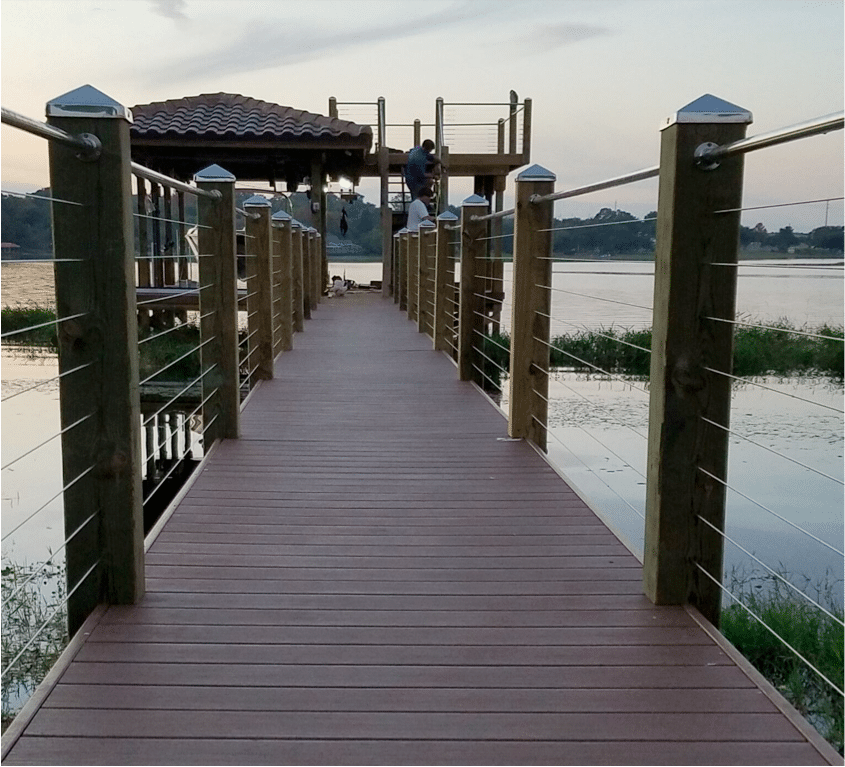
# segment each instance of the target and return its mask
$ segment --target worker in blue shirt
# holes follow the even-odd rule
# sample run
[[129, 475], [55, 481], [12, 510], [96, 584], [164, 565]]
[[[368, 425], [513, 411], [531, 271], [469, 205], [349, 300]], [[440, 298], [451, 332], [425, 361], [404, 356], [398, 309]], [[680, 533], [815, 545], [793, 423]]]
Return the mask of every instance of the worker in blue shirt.
[[431, 152], [435, 146], [433, 141], [427, 139], [422, 144], [409, 151], [407, 163], [405, 169], [405, 180], [413, 200], [417, 198], [419, 191], [423, 188], [429, 186], [433, 178], [439, 175], [438, 166], [443, 167], [441, 159]]

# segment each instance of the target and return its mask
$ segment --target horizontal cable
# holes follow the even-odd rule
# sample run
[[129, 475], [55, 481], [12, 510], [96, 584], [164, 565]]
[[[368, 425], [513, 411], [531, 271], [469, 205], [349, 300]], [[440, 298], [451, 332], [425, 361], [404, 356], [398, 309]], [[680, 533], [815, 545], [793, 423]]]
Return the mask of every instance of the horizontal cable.
[[827, 198], [786, 203], [757, 206], [718, 210], [714, 211], [714, 214], [718, 214], [738, 212], [752, 210], [757, 210], [810, 204], [833, 201], [837, 201], [845, 199], [842, 197], [833, 197]]
[[633, 389], [650, 396], [649, 390], [635, 386], [629, 381], [627, 381], [614, 374], [604, 370], [595, 365], [580, 358], [569, 352], [554, 346], [547, 341], [534, 336], [534, 340], [544, 344], [550, 348], [571, 358], [605, 375], [614, 380], [617, 380]]
[[23, 264], [46, 263], [80, 263], [89, 261], [91, 259], [60, 259], [49, 257], [43, 258], [33, 258], [3, 259], [1, 263], [5, 266], [11, 264]]
[[593, 228], [628, 224], [645, 223], [652, 221], [656, 221], [656, 219], [634, 219], [630, 220], [598, 223], [560, 227], [556, 227], [545, 229], [537, 229], [536, 232], [544, 232], [565, 231], [578, 229]]
[[735, 488], [727, 484], [728, 483], [699, 466], [700, 471], [721, 484], [727, 489], [738, 494], [747, 500], [753, 503], [763, 510], [768, 512], [782, 521], [839, 555], [845, 557], [845, 552], [839, 550], [813, 534], [791, 521], [757, 501], [751, 498]]
[[175, 190], [215, 200], [223, 198], [221, 192], [217, 190], [206, 190], [191, 186], [176, 179], [172, 178], [134, 162], [131, 162], [131, 172], [136, 176], [163, 186], [168, 186]]
[[493, 386], [501, 392], [503, 391], [500, 385], [495, 382], [481, 370], [478, 366], [473, 363], [472, 367], [486, 379]]
[[492, 336], [488, 336], [482, 333], [476, 329], [472, 329], [476, 334], [480, 335], [484, 338], [490, 343], [496, 346], [509, 353], [511, 349], [494, 340]]
[[5, 541], [21, 527], [39, 513], [63, 493], [96, 468], [96, 465], [92, 465], [64, 487], [49, 500], [23, 520], [15, 527], [4, 535], [0, 541]]
[[845, 485], [842, 479], [834, 477], [801, 462], [787, 455], [755, 441], [707, 418], [702, 416], [702, 420], [714, 426], [723, 430], [729, 434], [744, 440], [754, 445], [770, 452], [788, 461], [828, 479], [833, 481], [841, 485]]
[[[492, 236], [475, 238], [473, 241], [476, 242], [480, 242], [489, 241], [514, 237], [514, 233], [507, 234], [497, 235]], [[545, 231], [543, 230], [536, 230], [539, 231]], [[492, 260], [491, 258], [487, 260]]]
[[548, 436], [551, 436], [575, 458], [581, 462], [587, 470], [591, 473], [638, 516], [645, 521], [645, 515], [634, 507], [616, 490], [612, 487], [601, 477], [579, 456], [556, 435], [554, 430], [544, 424], [532, 414], [532, 419], [537, 422], [539, 426], [545, 430]]
[[0, 338], [6, 338], [15, 335], [31, 331], [32, 330], [50, 326], [87, 316], [91, 312], [85, 312], [57, 319], [20, 329], [0, 334]]
[[15, 458], [4, 466], [0, 467], [0, 471], [4, 471], [22, 459], [48, 444], [53, 440], [93, 417], [95, 414], [93, 413], [79, 419], [61, 430], [41, 443]]
[[202, 342], [187, 352], [161, 368], [155, 373], [140, 381], [139, 386], [147, 383], [158, 376], [166, 370], [172, 367], [181, 361], [202, 348], [215, 339], [208, 339]]
[[821, 339], [841, 342], [845, 341], [845, 339], [832, 336], [829, 336], [791, 329], [776, 327], [744, 322], [736, 320], [731, 320], [707, 316], [705, 319], [720, 322], [736, 325], [758, 328], [771, 331], [792, 334]]
[[[135, 254], [133, 258], [137, 261], [164, 261], [185, 260], [197, 258], [197, 257], [189, 253], [174, 253], [166, 255], [149, 255]], [[151, 288], [160, 287], [167, 287], [165, 286], [138, 286]], [[207, 256], [198, 256], [201, 257], [209, 257]]]
[[27, 643], [10, 662], [8, 666], [0, 673], [0, 678], [4, 677], [35, 641], [54, 618], [65, 606], [68, 600], [89, 576], [100, 564], [100, 560], [97, 560], [68, 594], [62, 602], [52, 611], [48, 617], [36, 631]]
[[173, 219], [156, 216], [141, 214], [137, 213], [133, 213], [133, 217], [137, 218], [176, 224], [182, 226], [201, 229], [213, 229], [212, 226], [198, 224], [177, 219]]
[[806, 403], [833, 411], [841, 414], [845, 411], [839, 409], [819, 402], [815, 402], [811, 400], [781, 391], [752, 380], [747, 378], [740, 377], [705, 366], [704, 369], [715, 374], [724, 376], [725, 377], [771, 391]]
[[718, 266], [740, 268], [775, 268], [779, 270], [815, 270], [842, 271], [845, 267], [842, 263], [826, 265], [820, 264], [776, 264], [761, 263], [745, 260], [741, 261], [727, 263], [721, 262], [716, 262], [710, 263], [710, 266]]
[[25, 587], [29, 583], [33, 580], [52, 562], [53, 558], [63, 550], [70, 541], [100, 513], [99, 508], [79, 525], [75, 531], [69, 535], [65, 541], [34, 571], [24, 580], [12, 594], [8, 596], [4, 596], [4, 600], [8, 604], [13, 603], [14, 599]]
[[252, 337], [256, 335], [259, 331], [258, 328], [244, 338], [239, 344], [239, 347], [243, 347]]
[[[635, 468], [627, 461], [594, 435], [579, 424], [575, 425], [596, 442], [600, 445], [608, 452], [616, 457], [626, 466], [641, 478], [645, 480], [647, 479], [645, 475]], [[550, 400], [545, 397], [534, 389], [531, 389], [535, 394], [543, 399], [548, 403]]]
[[29, 392], [40, 387], [59, 380], [67, 376], [84, 369], [93, 365], [95, 363], [89, 362], [71, 369], [49, 379], [37, 383], [24, 389], [17, 391], [2, 398], [0, 402], [4, 402], [22, 394]]
[[790, 644], [778, 634], [770, 627], [746, 605], [738, 598], [725, 588], [723, 584], [708, 572], [697, 562], [695, 562], [696, 567], [721, 589], [723, 593], [727, 594], [733, 601], [739, 605], [800, 659], [813, 671], [833, 689], [841, 696], [845, 697], [845, 692], [842, 690], [818, 669]]
[[136, 303], [136, 307], [142, 306], [155, 303], [161, 303], [183, 297], [189, 295], [198, 294], [203, 290], [214, 286], [212, 283], [198, 288], [182, 291], [180, 291], [164, 295], [158, 298], [137, 302]]
[[138, 343], [139, 346], [150, 341], [157, 339], [175, 331], [182, 330], [187, 327], [192, 327], [186, 323], [178, 324], [173, 327], [139, 340]]
[[0, 194], [10, 196], [55, 202], [80, 207], [85, 207], [84, 204], [59, 198], [30, 193], [15, 192], [2, 190]]
[[629, 184], [659, 176], [659, 166], [653, 167], [620, 176], [601, 182], [574, 188], [570, 190], [546, 195], [533, 195], [528, 199], [532, 203], [536, 203], [559, 200], [587, 194], [594, 192]]
[[699, 514], [697, 516], [700, 521], [704, 523], [724, 539], [732, 544], [759, 564], [773, 576], [823, 612], [840, 625], [845, 627], [845, 623], [819, 603], [766, 564], [721, 530]]
[[239, 303], [247, 300], [258, 295], [259, 291], [254, 291], [251, 293], [247, 294], [243, 296], [239, 296], [237, 300]]
[[535, 284], [535, 287], [537, 287], [548, 290], [591, 299], [613, 303], [640, 309], [651, 312], [653, 312], [653, 307], [647, 307], [620, 301], [577, 292], [569, 291], [563, 289], [550, 286], [546, 286]]
[[483, 352], [478, 346], [473, 345], [473, 350], [486, 360], [501, 372], [506, 375], [509, 375], [509, 371], [505, 369], [499, 364], [494, 360]]
[[203, 380], [208, 373], [216, 367], [212, 365], [186, 386], [159, 409], [142, 422], [142, 427], [146, 426], [155, 418], [162, 413], [181, 396], [194, 386]]
[[472, 296], [477, 297], [489, 302], [496, 303], [500, 304], [503, 303], [503, 299], [494, 298], [488, 295], [483, 294], [473, 293]]
[[648, 435], [642, 433], [616, 416], [604, 405], [591, 399], [582, 393], [571, 387], [566, 382], [561, 380], [555, 374], [552, 378], [557, 383], [566, 388], [572, 393], [580, 397], [593, 407], [598, 408], [605, 412], [619, 425], [623, 426], [631, 431], [644, 440], [648, 440]]

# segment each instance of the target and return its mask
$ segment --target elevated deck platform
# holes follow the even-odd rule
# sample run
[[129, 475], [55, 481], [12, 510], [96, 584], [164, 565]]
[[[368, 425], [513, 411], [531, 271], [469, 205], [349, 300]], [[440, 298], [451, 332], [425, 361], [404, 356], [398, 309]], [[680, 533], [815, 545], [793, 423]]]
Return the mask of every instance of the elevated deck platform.
[[322, 303], [291, 351], [278, 360], [276, 378], [257, 389], [244, 411], [242, 439], [220, 444], [153, 544], [147, 559], [147, 595], [139, 606], [107, 608], [5, 761], [7, 765], [32, 764], [825, 764], [831, 755], [822, 742], [683, 607], [654, 607], [640, 592], [640, 564], [529, 444], [507, 440], [504, 419], [471, 384], [457, 382], [454, 367], [386, 298], [362, 292]]

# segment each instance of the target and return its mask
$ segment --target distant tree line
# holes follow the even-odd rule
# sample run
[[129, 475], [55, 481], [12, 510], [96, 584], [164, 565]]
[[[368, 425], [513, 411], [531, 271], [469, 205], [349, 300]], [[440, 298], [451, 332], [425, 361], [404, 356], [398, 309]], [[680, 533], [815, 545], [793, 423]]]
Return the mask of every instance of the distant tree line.
[[[641, 220], [626, 211], [602, 208], [594, 217], [585, 219], [575, 218], [553, 219], [553, 249], [558, 255], [577, 256], [652, 254], [654, 250], [656, 212], [650, 212]], [[3, 196], [0, 222], [3, 242], [17, 244], [16, 257], [38, 257], [52, 252], [50, 202], [40, 198], [49, 197], [49, 188], [28, 197]], [[359, 198], [352, 203], [330, 194], [327, 198], [327, 232], [329, 241], [349, 242], [360, 246], [366, 254], [377, 255], [381, 253], [381, 216], [379, 207]], [[794, 232], [790, 225], [770, 234], [761, 223], [752, 228], [740, 227], [740, 243], [742, 250], [759, 250], [787, 253], [792, 249], [799, 255], [819, 251], [840, 254], [845, 246], [845, 231], [842, 226], [824, 226], [804, 234]], [[278, 195], [271, 199], [272, 212], [284, 210], [308, 227], [316, 224], [307, 192], [287, 196]], [[513, 217], [502, 220], [502, 252], [510, 256], [512, 249]], [[147, 213], [165, 218], [176, 218], [175, 195], [171, 211], [163, 211], [163, 200], [158, 201], [159, 211], [151, 210], [148, 202]], [[186, 195], [186, 219], [196, 221], [196, 201], [192, 195]], [[252, 193], [236, 192], [236, 204], [239, 208]], [[343, 235], [340, 224], [344, 209], [349, 230]], [[451, 211], [460, 215], [460, 209], [450, 206]]]

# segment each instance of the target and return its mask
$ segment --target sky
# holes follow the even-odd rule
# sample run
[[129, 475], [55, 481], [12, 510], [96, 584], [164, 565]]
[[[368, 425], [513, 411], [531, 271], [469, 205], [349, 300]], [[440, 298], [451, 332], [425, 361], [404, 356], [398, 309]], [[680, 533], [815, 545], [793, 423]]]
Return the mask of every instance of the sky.
[[[756, 135], [843, 110], [843, 1], [835, 0], [447, 0], [428, 3], [393, 0], [1, 0], [0, 13], [2, 106], [43, 121], [47, 101], [87, 83], [127, 106], [205, 93], [230, 92], [326, 115], [329, 101], [374, 103], [384, 96], [388, 123], [433, 122], [436, 97], [452, 103], [507, 102], [511, 90], [533, 102], [532, 160], [555, 173], [559, 192], [657, 165], [662, 125], [671, 114], [707, 93], [749, 110], [754, 118], [747, 135]], [[843, 192], [843, 130], [747, 155], [744, 208], [742, 223], [750, 227], [761, 221], [771, 232], [789, 224], [799, 231], [843, 223]], [[2, 189], [32, 189], [48, 185], [45, 142], [2, 126]], [[602, 207], [618, 208], [640, 216], [657, 208], [657, 181], [652, 180], [556, 203], [555, 216], [591, 217]], [[504, 113], [467, 109], [450, 111], [452, 122], [493, 121]], [[451, 180], [450, 203], [457, 204], [472, 192], [470, 180]], [[388, 130], [387, 144], [407, 150], [412, 144], [409, 130]], [[378, 183], [365, 180], [358, 190], [377, 205]], [[368, 123], [367, 108], [349, 108], [340, 115]], [[513, 178], [509, 178], [505, 206], [512, 204]]]

